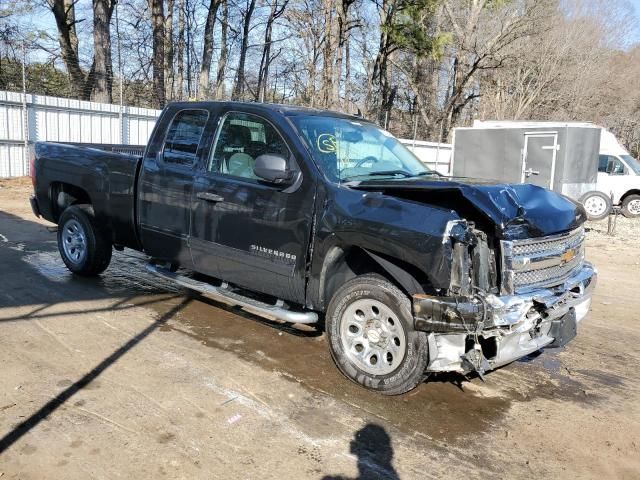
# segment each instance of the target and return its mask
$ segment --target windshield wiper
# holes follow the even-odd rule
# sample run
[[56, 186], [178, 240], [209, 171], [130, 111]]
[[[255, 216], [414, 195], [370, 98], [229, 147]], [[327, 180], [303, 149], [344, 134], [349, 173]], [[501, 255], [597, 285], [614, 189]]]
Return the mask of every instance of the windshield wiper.
[[411, 173], [403, 170], [389, 170], [385, 171], [376, 171], [365, 174], [362, 176], [384, 176], [401, 175], [408, 178], [414, 176]]
[[427, 171], [416, 174], [415, 176], [425, 176], [430, 175], [439, 176], [443, 176], [440, 172], [434, 171]]
[[344, 177], [342, 177], [342, 180], [345, 180], [357, 178], [361, 178], [366, 179], [367, 177], [382, 176], [391, 176], [389, 177], [397, 176], [401, 176], [405, 178], [411, 178], [417, 176], [413, 174], [404, 170], [388, 170], [384, 171], [377, 171]]

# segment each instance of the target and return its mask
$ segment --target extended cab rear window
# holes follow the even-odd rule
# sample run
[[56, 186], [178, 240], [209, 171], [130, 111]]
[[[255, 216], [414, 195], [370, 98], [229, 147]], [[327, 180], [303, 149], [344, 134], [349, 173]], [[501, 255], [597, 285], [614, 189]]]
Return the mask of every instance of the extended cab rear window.
[[204, 110], [182, 110], [176, 114], [171, 123], [168, 130], [163, 150], [163, 161], [168, 164], [184, 166], [190, 168], [196, 163], [198, 148], [203, 135], [205, 126], [208, 118], [208, 112]]

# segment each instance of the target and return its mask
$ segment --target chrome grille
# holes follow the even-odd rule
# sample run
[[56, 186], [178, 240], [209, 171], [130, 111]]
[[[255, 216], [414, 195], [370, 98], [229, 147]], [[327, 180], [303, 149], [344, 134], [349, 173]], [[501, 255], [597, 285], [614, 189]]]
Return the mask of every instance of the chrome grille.
[[551, 255], [555, 253], [560, 254], [564, 253], [569, 248], [573, 248], [581, 244], [584, 239], [584, 229], [580, 228], [561, 236], [545, 237], [538, 239], [517, 240], [513, 242], [513, 254], [517, 256], [520, 255], [526, 255], [538, 253], [543, 253], [547, 255]]
[[502, 294], [508, 294], [518, 293], [536, 288], [549, 287], [559, 285], [583, 265], [584, 259], [584, 229], [580, 228], [568, 233], [535, 239], [507, 241], [501, 242], [502, 250], [503, 279]]

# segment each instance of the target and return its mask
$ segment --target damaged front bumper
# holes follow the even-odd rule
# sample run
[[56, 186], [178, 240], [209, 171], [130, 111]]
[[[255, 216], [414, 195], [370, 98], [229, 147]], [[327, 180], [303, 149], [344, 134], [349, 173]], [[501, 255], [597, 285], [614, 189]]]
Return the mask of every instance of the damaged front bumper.
[[547, 346], [554, 347], [568, 343], [576, 335], [576, 326], [586, 315], [589, 309], [592, 295], [597, 279], [597, 270], [586, 261], [579, 270], [557, 287], [541, 289], [515, 295], [499, 296], [493, 295], [466, 297], [442, 297], [419, 294], [413, 296], [414, 321], [417, 330], [429, 332], [429, 361], [427, 370], [434, 372], [453, 371], [465, 373], [474, 370], [480, 373], [504, 365]]

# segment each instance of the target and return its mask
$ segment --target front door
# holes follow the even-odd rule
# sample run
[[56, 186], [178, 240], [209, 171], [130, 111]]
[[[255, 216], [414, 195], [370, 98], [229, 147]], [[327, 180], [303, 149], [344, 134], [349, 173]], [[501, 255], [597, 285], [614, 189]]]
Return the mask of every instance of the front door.
[[622, 195], [638, 186], [637, 177], [630, 174], [630, 170], [617, 155], [600, 154], [597, 178], [597, 190], [609, 196], [613, 194], [613, 200], [614, 204], [619, 203]]
[[556, 158], [558, 148], [557, 137], [557, 132], [525, 133], [522, 168], [522, 177], [521, 181], [524, 183], [531, 183], [546, 188], [553, 189]]
[[193, 261], [197, 271], [252, 290], [270, 294], [289, 301], [304, 303], [305, 268], [314, 211], [314, 183], [311, 178], [302, 178], [301, 173], [296, 183], [288, 187], [271, 184], [259, 179], [254, 173], [253, 167], [258, 156], [265, 153], [281, 155], [289, 160], [291, 169], [298, 169], [297, 164], [281, 134], [269, 120], [255, 114], [235, 111], [226, 113], [221, 119], [209, 159], [196, 176], [192, 200], [192, 214], [190, 243]]

